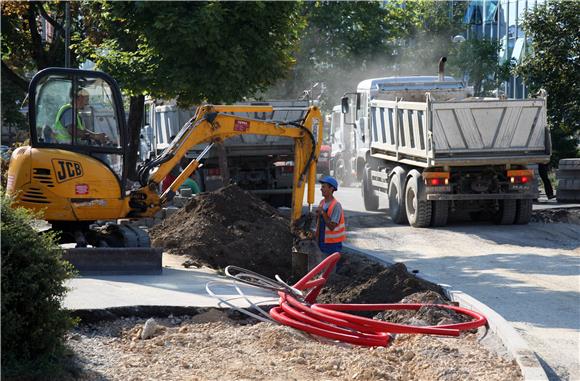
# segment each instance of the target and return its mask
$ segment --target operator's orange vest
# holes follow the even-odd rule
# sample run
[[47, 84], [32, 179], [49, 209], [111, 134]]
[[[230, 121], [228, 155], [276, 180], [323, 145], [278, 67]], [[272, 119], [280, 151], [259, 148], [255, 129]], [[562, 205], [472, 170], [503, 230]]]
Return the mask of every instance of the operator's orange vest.
[[[344, 214], [344, 210], [341, 210], [340, 220], [338, 224], [334, 230], [330, 230], [327, 224], [325, 224], [324, 239], [324, 243], [330, 244], [331, 243], [338, 243], [343, 242], [346, 238], [346, 232]], [[331, 216], [334, 208], [337, 202], [335, 198], [331, 202], [327, 211], [327, 215]], [[320, 203], [320, 206], [323, 207], [325, 202], [323, 199]], [[318, 236], [318, 232], [319, 224], [317, 224], [317, 238]]]

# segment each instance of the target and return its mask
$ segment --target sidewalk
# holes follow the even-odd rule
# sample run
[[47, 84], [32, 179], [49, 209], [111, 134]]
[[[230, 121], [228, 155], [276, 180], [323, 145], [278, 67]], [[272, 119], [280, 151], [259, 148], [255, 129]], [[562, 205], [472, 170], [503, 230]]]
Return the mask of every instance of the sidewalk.
[[[239, 295], [233, 286], [233, 282], [224, 276], [218, 275], [214, 270], [206, 268], [196, 269], [187, 269], [182, 266], [183, 258], [164, 253], [163, 258], [163, 270], [161, 275], [85, 276], [69, 280], [66, 285], [71, 289], [64, 299], [64, 307], [74, 310], [83, 309], [103, 309], [115, 307], [140, 306], [169, 306], [192, 307], [228, 307], [216, 298], [210, 296], [206, 290], [206, 283], [213, 281], [217, 281], [221, 283], [211, 287], [212, 291], [241, 307], [250, 306]], [[241, 285], [240, 289], [256, 303], [260, 303], [270, 301], [276, 304], [277, 296], [270, 292], [249, 286]]]

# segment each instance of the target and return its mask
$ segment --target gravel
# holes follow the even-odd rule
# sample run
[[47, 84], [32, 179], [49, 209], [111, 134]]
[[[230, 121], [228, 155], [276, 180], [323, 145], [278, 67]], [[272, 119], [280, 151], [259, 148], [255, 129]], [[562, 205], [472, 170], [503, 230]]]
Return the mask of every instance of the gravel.
[[81, 326], [70, 333], [66, 342], [74, 354], [71, 359], [77, 370], [71, 372], [71, 379], [86, 380], [292, 380], [485, 380], [521, 380], [522, 376], [515, 362], [486, 349], [480, 344], [478, 333], [465, 333], [457, 339], [422, 335], [399, 335], [389, 347], [367, 348], [320, 340], [287, 327], [266, 323], [251, 324], [230, 320], [225, 313], [216, 309], [193, 317], [185, 316], [156, 319], [157, 328], [153, 337], [146, 340], [141, 339], [146, 319], [127, 318], [105, 323]]

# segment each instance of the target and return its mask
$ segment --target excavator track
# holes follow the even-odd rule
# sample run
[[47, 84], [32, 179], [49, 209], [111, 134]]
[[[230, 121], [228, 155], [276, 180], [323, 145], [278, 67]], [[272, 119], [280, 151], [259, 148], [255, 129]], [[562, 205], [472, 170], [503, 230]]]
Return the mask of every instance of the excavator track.
[[68, 261], [79, 271], [80, 275], [142, 275], [161, 274], [162, 270], [162, 248], [132, 247], [94, 247], [90, 248], [78, 248], [64, 249], [63, 258]]
[[[160, 274], [162, 270], [162, 248], [150, 248], [150, 240], [147, 232], [135, 226], [124, 224], [108, 223], [102, 226], [94, 227], [73, 235], [77, 238], [81, 237], [82, 245], [77, 240], [77, 247], [64, 249], [63, 258], [71, 263], [81, 275], [141, 275]], [[93, 247], [79, 247], [89, 245]]]

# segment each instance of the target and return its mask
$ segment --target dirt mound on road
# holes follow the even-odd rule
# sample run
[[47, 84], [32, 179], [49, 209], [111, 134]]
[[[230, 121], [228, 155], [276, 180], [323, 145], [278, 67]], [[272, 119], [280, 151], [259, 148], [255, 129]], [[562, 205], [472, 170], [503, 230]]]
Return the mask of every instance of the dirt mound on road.
[[[186, 256], [193, 265], [222, 269], [229, 265], [233, 265], [245, 268], [271, 278], [278, 274], [284, 279], [289, 279], [291, 273], [293, 236], [291, 232], [289, 220], [279, 214], [277, 210], [253, 195], [234, 184], [213, 192], [201, 194], [191, 199], [190, 203], [155, 227], [150, 232], [153, 246], [162, 247], [171, 253]], [[409, 295], [428, 290], [443, 294], [441, 287], [416, 277], [408, 272], [404, 264], [398, 263], [388, 267], [363, 257], [346, 253], [344, 265], [330, 277], [327, 285], [319, 297], [319, 302], [348, 303], [390, 303], [397, 302]]]
[[534, 210], [531, 215], [530, 222], [551, 223], [567, 223], [580, 225], [580, 208], [554, 208], [552, 209]]
[[344, 254], [346, 262], [337, 272], [330, 277], [326, 286], [321, 293], [318, 299], [319, 303], [350, 303], [354, 304], [361, 303], [395, 303], [410, 295], [420, 292], [431, 291], [443, 296], [443, 290], [440, 286], [417, 277], [409, 272], [403, 263], [395, 263], [389, 267], [362, 257], [355, 255]]
[[173, 254], [184, 255], [191, 259], [192, 264], [200, 266], [208, 266], [215, 269], [220, 269], [230, 265], [246, 268], [272, 278], [277, 274], [286, 279], [290, 274], [293, 237], [290, 231], [289, 220], [279, 214], [277, 210], [255, 196], [234, 184], [212, 192], [204, 193], [192, 198], [189, 204], [150, 230], [153, 246], [163, 248]]

